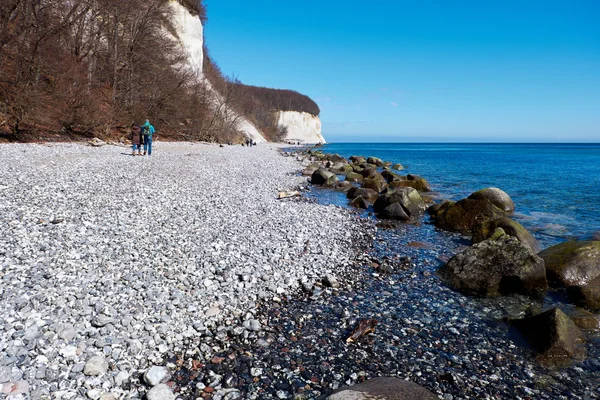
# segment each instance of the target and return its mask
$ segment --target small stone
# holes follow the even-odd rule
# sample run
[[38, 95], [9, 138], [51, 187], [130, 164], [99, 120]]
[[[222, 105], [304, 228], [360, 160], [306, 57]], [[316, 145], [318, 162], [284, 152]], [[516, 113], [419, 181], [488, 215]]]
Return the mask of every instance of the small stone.
[[117, 396], [115, 394], [111, 393], [105, 393], [101, 395], [99, 400], [117, 400]]
[[115, 378], [115, 382], [117, 386], [122, 386], [123, 384], [129, 380], [129, 373], [125, 371], [120, 371]]
[[169, 387], [164, 384], [160, 384], [153, 387], [146, 395], [146, 400], [175, 400], [176, 398]]
[[168, 369], [165, 367], [153, 366], [147, 370], [144, 375], [144, 381], [151, 386], [155, 386], [168, 380], [170, 376]]
[[245, 328], [250, 331], [259, 331], [261, 328], [261, 324], [258, 320], [254, 319], [250, 319], [248, 320], [247, 320], [243, 323], [244, 327]]
[[61, 324], [57, 329], [57, 333], [60, 338], [68, 342], [73, 340], [77, 335], [77, 332], [72, 324], [68, 323], [66, 324]]
[[105, 374], [108, 370], [108, 364], [107, 360], [103, 357], [99, 356], [92, 356], [86, 363], [84, 369], [84, 374], [88, 376], [97, 376]]
[[220, 314], [220, 309], [217, 307], [211, 307], [205, 312], [205, 316], [209, 317], [216, 316], [216, 315]]
[[13, 395], [24, 394], [29, 392], [29, 384], [25, 381], [16, 381], [14, 382], [3, 383], [2, 386], [1, 393]]

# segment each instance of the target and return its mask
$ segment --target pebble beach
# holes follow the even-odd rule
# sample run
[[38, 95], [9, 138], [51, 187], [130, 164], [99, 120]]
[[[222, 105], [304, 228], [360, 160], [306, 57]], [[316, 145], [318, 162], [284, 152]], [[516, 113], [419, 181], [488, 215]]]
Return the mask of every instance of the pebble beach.
[[332, 280], [354, 262], [356, 243], [368, 242], [372, 232], [359, 226], [366, 223], [347, 210], [337, 207], [324, 207], [313, 202], [276, 200], [278, 191], [306, 186], [306, 179], [297, 176], [298, 162], [292, 158], [282, 158], [278, 147], [269, 145], [252, 147], [157, 142], [152, 157], [131, 157], [129, 148], [113, 145], [93, 147], [82, 144], [8, 144], [0, 146], [0, 382], [9, 399], [71, 399], [172, 398], [168, 381], [175, 366], [171, 361], [187, 353], [206, 357], [213, 353], [212, 344], [204, 344], [202, 338], [209, 336], [212, 343], [228, 342], [231, 338], [246, 338], [263, 329], [264, 321], [256, 314], [259, 303], [278, 303], [301, 287], [328, 277]]

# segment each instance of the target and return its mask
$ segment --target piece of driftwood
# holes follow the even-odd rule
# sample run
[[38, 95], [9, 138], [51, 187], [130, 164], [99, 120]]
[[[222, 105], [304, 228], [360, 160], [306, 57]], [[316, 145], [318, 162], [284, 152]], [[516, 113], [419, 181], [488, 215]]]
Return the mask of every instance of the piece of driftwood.
[[374, 332], [375, 327], [379, 322], [375, 319], [365, 319], [360, 321], [358, 325], [351, 334], [346, 340], [347, 343], [351, 343], [356, 341], [361, 337], [369, 333]]
[[278, 199], [282, 199], [287, 198], [300, 196], [302, 194], [298, 191], [280, 191], [282, 192], [278, 192]]

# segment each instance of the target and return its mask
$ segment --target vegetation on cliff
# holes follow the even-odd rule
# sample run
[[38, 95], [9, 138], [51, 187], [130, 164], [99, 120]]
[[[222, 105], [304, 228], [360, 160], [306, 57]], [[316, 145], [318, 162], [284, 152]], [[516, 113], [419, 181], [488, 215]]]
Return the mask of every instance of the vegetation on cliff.
[[[215, 101], [214, 92], [203, 79], [185, 67], [187, 56], [173, 38], [172, 11], [168, 0], [3, 0], [0, 4], [0, 136], [10, 140], [30, 140], [99, 135], [117, 137], [125, 134], [132, 122], [151, 118], [164, 136], [186, 140], [232, 141], [241, 135], [237, 130], [239, 116], [232, 115], [232, 109], [241, 112], [271, 139], [277, 139], [277, 125], [273, 110], [279, 107], [319, 110], [316, 104], [294, 92], [275, 91], [270, 94], [265, 89], [248, 87], [224, 76], [206, 53], [205, 74], [213, 86], [223, 96]], [[199, 0], [178, 0], [202, 20], [206, 21], [206, 9]]]

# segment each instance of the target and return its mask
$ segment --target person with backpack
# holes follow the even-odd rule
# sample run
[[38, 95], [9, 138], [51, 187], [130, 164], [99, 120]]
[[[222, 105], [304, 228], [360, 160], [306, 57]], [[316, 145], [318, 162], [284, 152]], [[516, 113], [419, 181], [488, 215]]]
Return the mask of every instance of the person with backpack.
[[144, 144], [144, 154], [145, 156], [147, 152], [149, 157], [150, 156], [152, 152], [152, 142], [153, 136], [155, 132], [155, 128], [150, 124], [149, 120], [146, 120], [144, 125], [142, 127], [142, 132], [144, 141], [143, 146]]
[[135, 152], [137, 148], [138, 154], [136, 155], [141, 156], [141, 150], [142, 130], [141, 128], [138, 124], [134, 123], [131, 126], [131, 130], [132, 152], [132, 156], [136, 156]]

